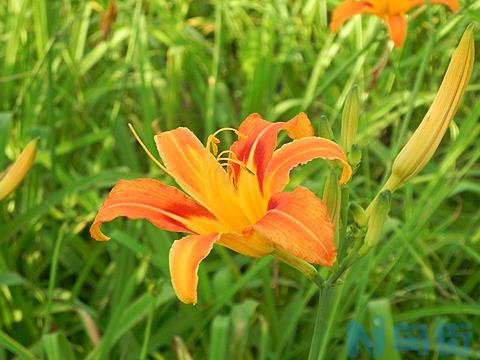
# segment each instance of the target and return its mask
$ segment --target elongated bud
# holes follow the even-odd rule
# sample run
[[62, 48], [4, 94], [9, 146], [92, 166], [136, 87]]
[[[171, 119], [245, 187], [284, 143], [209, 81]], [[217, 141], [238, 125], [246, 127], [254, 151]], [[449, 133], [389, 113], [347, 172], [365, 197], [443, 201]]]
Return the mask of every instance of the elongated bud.
[[353, 144], [356, 142], [357, 133], [359, 117], [359, 109], [360, 103], [357, 86], [354, 86], [347, 97], [344, 107], [342, 116], [341, 133], [341, 141], [340, 143], [345, 152], [349, 153]]
[[473, 27], [470, 25], [463, 35], [461, 40], [453, 55], [441, 85], [431, 106], [421, 123], [395, 160], [392, 169], [392, 174], [383, 188], [393, 191], [420, 172], [430, 160], [438, 147], [445, 133], [457, 110], [460, 101], [464, 93], [472, 72], [474, 60], [474, 48]]
[[365, 227], [366, 226], [368, 222], [368, 218], [365, 211], [361, 206], [356, 203], [352, 202], [350, 206], [351, 212], [352, 212], [352, 216], [356, 224], [361, 227]]
[[333, 171], [331, 171], [328, 176], [325, 185], [323, 195], [323, 202], [325, 203], [330, 217], [336, 226], [335, 222], [339, 219], [340, 208], [341, 206], [341, 188], [339, 184], [338, 179], [335, 175]]
[[319, 136], [328, 139], [332, 140], [333, 138], [333, 131], [330, 123], [327, 117], [323, 115], [322, 115], [319, 120], [318, 124]]
[[14, 163], [6, 172], [4, 176], [0, 181], [0, 201], [5, 198], [16, 189], [21, 182], [27, 174], [31, 167], [36, 154], [36, 147], [37, 141], [35, 140], [30, 141]]
[[357, 144], [353, 144], [350, 149], [350, 151], [348, 155], [348, 160], [354, 171], [357, 169], [361, 162], [362, 156], [362, 152], [360, 146]]
[[367, 232], [365, 237], [363, 246], [360, 248], [359, 253], [362, 256], [366, 254], [372, 248], [377, 244], [380, 239], [383, 229], [385, 223], [387, 219], [390, 208], [391, 196], [391, 191], [385, 190], [378, 195], [373, 205], [372, 210], [370, 216], [368, 220], [368, 225]]

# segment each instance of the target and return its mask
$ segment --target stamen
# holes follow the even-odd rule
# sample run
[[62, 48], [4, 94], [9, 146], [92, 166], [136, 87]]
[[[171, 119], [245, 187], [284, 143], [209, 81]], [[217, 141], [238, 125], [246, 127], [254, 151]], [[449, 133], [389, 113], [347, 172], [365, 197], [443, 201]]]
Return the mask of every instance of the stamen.
[[235, 133], [238, 137], [239, 139], [242, 138], [246, 138], [246, 135], [234, 128], [221, 128], [215, 132], [211, 135], [208, 136], [207, 142], [205, 146], [206, 149], [209, 150], [211, 149], [215, 156], [217, 155], [218, 151], [218, 146], [217, 146], [220, 142], [220, 141], [217, 137], [218, 134], [225, 131], [231, 131]]
[[234, 159], [230, 158], [218, 158], [217, 160], [220, 164], [220, 161], [224, 161], [228, 162], [225, 164], [221, 164], [221, 166], [228, 165], [232, 165], [229, 163], [234, 163], [238, 165], [243, 169], [244, 169], [248, 172], [253, 175], [255, 175], [255, 172], [249, 168], [242, 162], [239, 160]]
[[238, 160], [238, 159], [235, 152], [234, 152], [230, 150], [225, 150], [221, 152], [220, 152], [217, 157], [217, 158], [221, 158], [223, 155], [228, 154], [232, 155], [234, 156], [230, 158], [232, 159], [236, 159]]
[[127, 123], [130, 130], [134, 137], [141, 146], [145, 152], [156, 165], [162, 170], [168, 174], [170, 174], [169, 173], [165, 166], [158, 161], [148, 149], [146, 145], [144, 143], [140, 138], [136, 131], [131, 123]]
[[235, 187], [235, 182], [234, 177], [235, 169], [233, 165], [229, 162], [224, 162], [226, 163], [220, 164], [223, 168], [224, 165], [227, 169], [230, 168], [231, 170], [231, 172], [229, 172], [229, 180], [231, 184], [231, 185]]
[[210, 150], [210, 146], [214, 155], [216, 156], [218, 152], [218, 145], [220, 142], [220, 140], [213, 135], [210, 135], [208, 138], [206, 146], [207, 151], [208, 150]]
[[211, 136], [215, 137], [220, 133], [226, 131], [231, 131], [235, 133], [238, 137], [243, 136], [245, 136], [236, 129], [234, 128], [221, 128], [212, 134]]

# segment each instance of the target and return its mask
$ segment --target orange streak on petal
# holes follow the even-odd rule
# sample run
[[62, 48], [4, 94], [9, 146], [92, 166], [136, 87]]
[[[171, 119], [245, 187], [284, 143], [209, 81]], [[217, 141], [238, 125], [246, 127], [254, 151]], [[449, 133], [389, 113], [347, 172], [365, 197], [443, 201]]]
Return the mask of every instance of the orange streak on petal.
[[358, 1], [346, 0], [339, 5], [335, 8], [332, 14], [332, 19], [330, 25], [331, 31], [337, 31], [340, 26], [346, 21], [350, 18], [358, 14], [369, 12], [372, 8], [372, 4], [367, 1]]
[[[288, 121], [271, 123], [262, 119], [259, 114], [252, 114], [242, 123], [239, 129], [241, 133], [246, 135], [246, 139], [240, 139], [231, 146], [231, 150], [235, 153], [238, 159], [246, 163], [256, 174], [261, 189], [266, 169], [276, 147], [278, 134], [282, 130], [286, 130], [289, 136], [293, 139], [297, 139], [313, 135], [313, 127], [309, 119], [305, 113], [301, 113]], [[235, 180], [238, 182], [241, 171], [237, 166]]]
[[403, 15], [394, 15], [390, 16], [386, 19], [390, 36], [394, 43], [397, 48], [401, 47], [405, 40], [406, 36], [407, 26], [405, 18]]
[[261, 118], [261, 116], [257, 114], [252, 114], [246, 118], [239, 128], [239, 131], [246, 136], [238, 140], [231, 145], [230, 150], [234, 152], [239, 160], [251, 166], [255, 172], [265, 164], [269, 159], [275, 148], [277, 136], [284, 126], [284, 122], [272, 123]]
[[93, 238], [100, 241], [105, 241], [110, 239], [100, 231], [102, 223], [111, 221], [119, 217], [126, 217], [130, 219], [145, 219], [161, 229], [178, 232], [192, 232], [201, 231], [201, 226], [195, 226], [195, 219], [199, 219], [202, 223], [217, 224], [218, 229], [222, 226], [210, 212], [177, 189], [163, 184], [158, 181], [150, 179], [138, 179], [134, 180], [121, 180], [111, 191], [100, 208], [89, 232]]
[[187, 304], [197, 304], [197, 298], [198, 270], [201, 261], [207, 257], [220, 235], [218, 234], [212, 234], [208, 235], [191, 235], [175, 241], [170, 249], [169, 262], [172, 285], [178, 298], [183, 302]]
[[279, 193], [273, 196], [269, 203], [269, 210], [265, 216], [253, 226], [254, 231], [258, 233], [283, 250], [310, 263], [319, 264], [330, 267], [336, 261], [336, 250], [334, 242], [334, 226], [328, 215], [326, 207], [321, 200], [306, 188], [298, 187], [291, 193]]
[[340, 183], [345, 183], [351, 178], [352, 170], [347, 161], [345, 154], [337, 144], [330, 140], [318, 137], [309, 137], [293, 141], [283, 146], [275, 152], [269, 165], [266, 172], [264, 189], [267, 193], [274, 194], [283, 190], [288, 183], [290, 171], [295, 167], [301, 164], [304, 164], [314, 159], [320, 158], [328, 160], [340, 160], [343, 164], [343, 168]]
[[270, 125], [272, 123], [271, 122], [264, 120], [260, 114], [256, 113], [251, 113], [253, 114], [248, 115], [240, 125], [238, 129], [240, 133], [248, 137], [249, 136], [255, 131], [261, 130], [262, 129]]

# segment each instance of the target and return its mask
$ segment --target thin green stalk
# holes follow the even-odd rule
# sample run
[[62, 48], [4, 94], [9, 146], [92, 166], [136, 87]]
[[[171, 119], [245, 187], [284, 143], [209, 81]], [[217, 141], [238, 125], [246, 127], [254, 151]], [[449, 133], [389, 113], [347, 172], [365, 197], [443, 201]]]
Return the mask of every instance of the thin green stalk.
[[213, 133], [214, 125], [215, 105], [217, 85], [220, 56], [222, 33], [222, 22], [223, 0], [217, 0], [215, 8], [215, 35], [213, 56], [211, 73], [208, 79], [207, 112], [206, 110], [205, 129], [207, 134]]
[[150, 338], [153, 320], [155, 314], [156, 306], [156, 291], [154, 291], [152, 295], [152, 300], [151, 307], [150, 311], [148, 315], [146, 327], [144, 332], [144, 336], [140, 355], [140, 360], [144, 360], [147, 359], [148, 351], [149, 340]]
[[328, 320], [330, 312], [331, 303], [333, 292], [333, 288], [329, 286], [319, 290], [319, 300], [316, 315], [314, 331], [309, 353], [308, 360], [315, 360], [319, 357], [323, 344], [328, 324]]
[[53, 90], [53, 76], [52, 72], [53, 51], [48, 51], [47, 58], [47, 105], [46, 103], [47, 120], [49, 131], [49, 144], [50, 152], [51, 174], [52, 179], [51, 183], [54, 190], [55, 189], [56, 169], [56, 154], [55, 156], [56, 138], [55, 123], [53, 111], [53, 99], [54, 95]]
[[340, 213], [336, 215], [341, 217], [339, 233], [338, 246], [340, 250], [338, 257], [338, 266], [335, 272], [331, 273], [329, 277], [326, 281], [319, 284], [319, 297], [314, 329], [308, 360], [320, 359], [328, 342], [328, 333], [335, 320], [331, 315], [332, 307], [332, 297], [336, 289], [334, 287], [335, 283], [348, 268], [351, 256], [345, 257], [346, 251], [349, 244], [345, 244], [347, 231], [349, 200], [349, 189], [343, 186], [341, 194], [341, 201]]
[[349, 187], [343, 187], [341, 191], [341, 197], [342, 205], [341, 203], [340, 221], [341, 223], [339, 235], [339, 252], [337, 261], [341, 262], [346, 255], [347, 250], [349, 245], [350, 245], [347, 241], [347, 226], [348, 222], [349, 200]]
[[51, 170], [50, 171], [52, 180], [50, 185], [54, 188], [55, 187], [56, 159], [55, 152], [56, 138], [55, 123], [53, 109], [54, 88], [53, 69], [52, 70], [55, 47], [47, 48], [46, 44], [48, 41], [53, 40], [53, 16], [54, 10], [50, 2], [42, 1], [36, 1], [34, 11], [34, 21], [36, 33], [37, 56], [40, 58], [45, 55], [46, 65], [46, 102], [45, 106], [47, 125], [49, 129], [48, 138], [47, 136], [48, 142]]
[[[398, 131], [398, 127], [394, 129], [394, 132], [392, 137], [393, 143], [391, 150], [391, 155], [393, 159], [396, 156], [400, 148], [401, 143], [405, 137], [412, 117], [415, 106], [415, 101], [418, 97], [418, 94], [423, 83], [427, 67], [430, 62], [431, 56], [433, 52], [433, 48], [435, 44], [436, 36], [436, 32], [437, 31], [433, 30], [423, 54], [422, 61], [418, 70], [414, 85], [409, 101], [408, 109], [404, 119], [401, 122], [400, 131]], [[429, 18], [431, 21], [431, 13], [429, 10]]]
[[49, 331], [51, 320], [51, 314], [53, 293], [56, 282], [57, 277], [60, 252], [62, 246], [64, 234], [64, 227], [60, 227], [58, 235], [55, 242], [50, 270], [49, 281], [47, 295], [47, 305], [45, 317], [45, 322], [43, 330], [43, 334], [47, 334]]
[[11, 337], [2, 331], [0, 329], [0, 348], [5, 348], [21, 358], [22, 359], [38, 359], [30, 351], [21, 344]]
[[325, 0], [320, 0], [318, 3], [319, 9], [318, 13], [319, 13], [320, 22], [320, 26], [323, 28], [327, 28], [328, 26], [328, 10], [327, 1]]

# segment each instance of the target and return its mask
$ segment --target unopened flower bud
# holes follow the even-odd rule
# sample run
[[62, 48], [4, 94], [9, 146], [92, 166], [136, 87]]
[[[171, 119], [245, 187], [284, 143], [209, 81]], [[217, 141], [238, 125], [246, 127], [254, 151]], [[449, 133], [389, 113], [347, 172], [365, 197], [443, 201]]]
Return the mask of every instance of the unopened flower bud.
[[354, 86], [347, 97], [345, 103], [343, 110], [342, 116], [341, 131], [341, 141], [340, 143], [343, 148], [345, 152], [349, 153], [353, 144], [356, 142], [357, 133], [359, 117], [359, 111], [360, 103], [357, 86]]
[[333, 131], [330, 123], [327, 117], [323, 115], [319, 118], [318, 124], [319, 136], [328, 139], [333, 139]]
[[368, 222], [368, 218], [365, 211], [361, 206], [356, 203], [352, 202], [350, 206], [350, 209], [352, 213], [352, 216], [356, 224], [361, 227], [365, 227], [366, 226]]
[[359, 254], [362, 256], [366, 254], [372, 248], [377, 244], [381, 237], [385, 222], [386, 222], [390, 208], [391, 196], [391, 191], [385, 190], [378, 195], [373, 205], [368, 222], [368, 226], [363, 245], [359, 250]]
[[31, 167], [36, 154], [36, 147], [37, 141], [35, 140], [30, 141], [14, 163], [6, 172], [2, 179], [0, 181], [0, 200], [5, 198], [16, 189], [21, 182], [27, 174]]
[[323, 202], [325, 203], [330, 217], [335, 224], [339, 218], [340, 209], [341, 205], [341, 188], [339, 184], [338, 180], [333, 171], [328, 175], [325, 185], [323, 195]]
[[392, 169], [392, 173], [384, 187], [386, 189], [393, 191], [420, 172], [430, 160], [438, 147], [445, 133], [457, 110], [460, 101], [464, 93], [472, 72], [474, 60], [474, 46], [473, 29], [471, 25], [464, 33], [460, 42], [452, 57], [444, 78], [435, 98], [430, 108], [421, 123], [395, 160]]
[[362, 152], [360, 146], [357, 144], [353, 144], [350, 149], [350, 151], [348, 155], [348, 160], [350, 164], [354, 170], [360, 165], [362, 157]]

